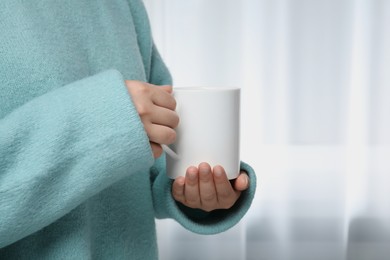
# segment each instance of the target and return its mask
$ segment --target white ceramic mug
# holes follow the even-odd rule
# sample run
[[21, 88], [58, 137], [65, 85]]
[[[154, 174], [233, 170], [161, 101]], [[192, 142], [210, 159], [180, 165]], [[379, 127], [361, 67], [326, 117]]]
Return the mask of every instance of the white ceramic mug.
[[188, 167], [193, 166], [197, 166], [202, 162], [206, 162], [213, 166], [220, 165], [224, 168], [229, 179], [234, 179], [239, 175], [240, 165], [240, 89], [236, 88], [183, 87], [184, 88], [174, 88], [173, 93], [177, 103], [176, 111], [180, 118], [179, 126], [176, 128], [177, 138], [174, 144], [167, 146], [162, 146], [166, 153], [167, 173], [168, 177], [174, 179], [180, 176], [184, 176]]

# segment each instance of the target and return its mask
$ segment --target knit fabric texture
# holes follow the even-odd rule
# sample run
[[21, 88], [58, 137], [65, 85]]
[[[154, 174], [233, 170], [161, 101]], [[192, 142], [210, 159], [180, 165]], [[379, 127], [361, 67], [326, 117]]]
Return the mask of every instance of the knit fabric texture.
[[218, 210], [207, 213], [189, 209], [175, 202], [171, 195], [172, 180], [166, 177], [164, 156], [154, 160], [147, 135], [125, 86], [125, 79], [143, 81], [158, 85], [172, 84], [170, 74], [154, 45], [145, 8], [140, 0], [35, 0], [1, 0], [0, 5], [0, 245], [0, 259], [158, 259], [158, 253], [156, 241], [155, 218], [173, 218], [189, 230], [202, 234], [213, 234], [227, 230], [238, 222], [248, 210], [255, 193], [256, 177], [249, 165], [241, 163], [250, 176], [250, 188], [244, 192], [234, 207], [228, 210]]

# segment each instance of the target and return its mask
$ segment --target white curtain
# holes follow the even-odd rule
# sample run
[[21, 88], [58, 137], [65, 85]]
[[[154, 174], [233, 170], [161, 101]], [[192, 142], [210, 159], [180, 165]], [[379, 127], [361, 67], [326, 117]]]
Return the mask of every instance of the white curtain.
[[386, 0], [145, 0], [150, 17], [156, 42], [173, 75], [176, 86], [210, 85], [215, 86], [238, 86], [242, 88], [242, 159], [256, 168], [258, 179], [258, 191], [252, 207], [243, 220], [231, 230], [215, 236], [201, 236], [190, 233], [171, 220], [158, 221], [158, 233], [160, 256], [162, 260], [205, 259], [307, 260], [390, 260], [390, 1]]

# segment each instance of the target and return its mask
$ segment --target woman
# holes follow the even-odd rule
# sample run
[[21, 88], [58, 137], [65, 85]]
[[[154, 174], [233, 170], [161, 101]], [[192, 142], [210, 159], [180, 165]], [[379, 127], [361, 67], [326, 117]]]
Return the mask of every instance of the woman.
[[175, 219], [187, 229], [203, 234], [222, 232], [237, 223], [249, 208], [255, 192], [255, 174], [248, 165], [242, 163], [242, 173], [231, 186], [222, 167], [218, 166], [213, 169], [206, 163], [188, 169], [185, 178], [178, 178], [173, 182], [166, 177], [164, 160], [160, 144], [171, 144], [175, 138], [175, 129], [179, 120], [175, 111], [175, 101], [171, 95], [171, 77], [153, 43], [145, 9], [140, 0], [60, 1], [54, 0], [24, 1], [5, 0], [0, 2], [0, 135], [0, 259], [157, 259], [157, 252], [154, 217]]

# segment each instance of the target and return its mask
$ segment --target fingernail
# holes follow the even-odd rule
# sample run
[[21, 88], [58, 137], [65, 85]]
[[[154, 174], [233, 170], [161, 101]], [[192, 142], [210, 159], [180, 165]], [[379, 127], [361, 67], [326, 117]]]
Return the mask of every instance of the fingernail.
[[220, 167], [216, 167], [214, 170], [214, 175], [217, 177], [221, 177], [223, 174], [223, 172], [221, 168]]
[[206, 175], [210, 172], [206, 169], [201, 167], [199, 170], [200, 174], [205, 175]]
[[188, 178], [191, 180], [196, 180], [197, 174], [195, 172], [191, 171], [189, 172], [188, 173]]
[[181, 176], [177, 178], [177, 184], [181, 186], [184, 186], [185, 182], [185, 181], [184, 177]]

